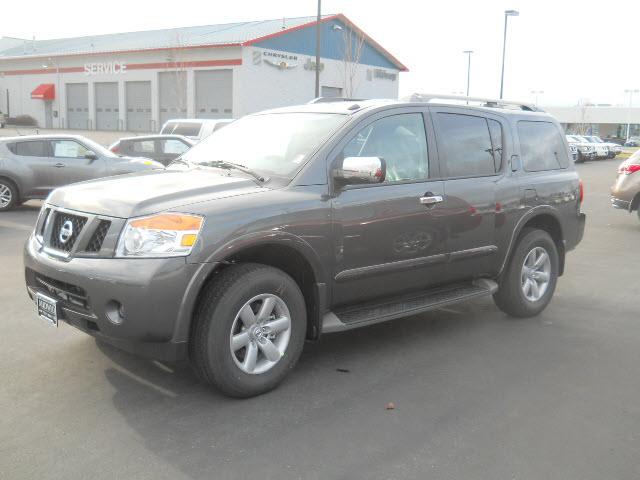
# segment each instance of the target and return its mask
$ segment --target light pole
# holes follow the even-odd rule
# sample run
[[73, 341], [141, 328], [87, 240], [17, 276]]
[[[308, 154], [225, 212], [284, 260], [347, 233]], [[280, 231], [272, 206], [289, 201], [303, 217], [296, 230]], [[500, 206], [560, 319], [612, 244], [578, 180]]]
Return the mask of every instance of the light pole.
[[[467, 55], [468, 59], [467, 72], [467, 83], [466, 94], [467, 98], [469, 96], [470, 88], [470, 70], [471, 54], [475, 52], [470, 50], [466, 50], [462, 52]], [[468, 100], [467, 103], [468, 105]]]
[[318, 0], [317, 7], [317, 14], [316, 37], [316, 54], [315, 77], [315, 98], [320, 97], [320, 50], [321, 28], [321, 0]]
[[630, 135], [630, 124], [631, 126], [630, 120], [632, 105], [633, 93], [639, 93], [640, 91], [639, 89], [625, 89], [624, 92], [629, 94], [629, 107], [628, 116], [627, 131], [626, 140], [629, 141]]
[[540, 90], [532, 90], [531, 92], [534, 96], [535, 94], [535, 104], [537, 107], [538, 103], [538, 95], [540, 95], [544, 94], [544, 91]]
[[503, 41], [502, 64], [501, 74], [500, 95], [500, 99], [504, 98], [503, 97], [504, 76], [505, 58], [506, 49], [507, 29], [508, 17], [513, 16], [519, 16], [519, 12], [515, 10], [505, 10], [504, 15], [504, 30]]

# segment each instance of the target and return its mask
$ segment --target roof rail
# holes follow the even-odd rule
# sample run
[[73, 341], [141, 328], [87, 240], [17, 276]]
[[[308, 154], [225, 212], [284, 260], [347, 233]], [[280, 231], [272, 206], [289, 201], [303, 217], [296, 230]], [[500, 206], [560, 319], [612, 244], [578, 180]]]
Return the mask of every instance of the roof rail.
[[311, 104], [323, 103], [342, 102], [354, 102], [363, 101], [363, 99], [350, 98], [344, 97], [317, 97], [306, 103]]
[[524, 111], [541, 112], [545, 111], [532, 104], [524, 102], [478, 97], [450, 95], [419, 93], [414, 93], [401, 99], [404, 101], [409, 102], [429, 103], [434, 100], [450, 100], [472, 102], [480, 102], [485, 107], [499, 108], [502, 107], [516, 107]]

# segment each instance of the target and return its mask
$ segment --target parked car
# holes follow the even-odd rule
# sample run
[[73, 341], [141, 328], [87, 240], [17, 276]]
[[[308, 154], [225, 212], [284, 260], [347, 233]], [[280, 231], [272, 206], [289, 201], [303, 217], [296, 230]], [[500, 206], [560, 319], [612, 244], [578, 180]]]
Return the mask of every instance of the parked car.
[[283, 108], [246, 116], [199, 143], [164, 171], [82, 183], [55, 190], [44, 205], [25, 249], [26, 284], [39, 316], [54, 326], [62, 321], [127, 351], [166, 361], [189, 359], [199, 378], [232, 396], [247, 397], [273, 389], [294, 367], [307, 339], [403, 317], [467, 300], [493, 296], [498, 307], [511, 316], [530, 317], [539, 314], [551, 300], [568, 252], [581, 241], [586, 217], [581, 211], [582, 185], [570, 159], [561, 127], [553, 117], [530, 107], [498, 108], [506, 102], [495, 100], [487, 107], [425, 103], [429, 96], [412, 101], [373, 100], [328, 102]]
[[234, 119], [175, 119], [165, 122], [161, 129], [160, 134], [172, 134], [185, 136], [198, 142], [212, 134], [215, 131], [231, 123]]
[[578, 158], [576, 162], [580, 163], [584, 162], [588, 160], [592, 160], [596, 158], [596, 153], [595, 146], [585, 141], [579, 137], [574, 135], [566, 135], [566, 139], [569, 145], [572, 145], [576, 147], [578, 151]]
[[623, 146], [626, 141], [626, 139], [618, 137], [607, 137], [603, 140], [606, 142], [614, 143], [618, 145]]
[[31, 199], [44, 199], [55, 188], [77, 182], [114, 175], [164, 168], [162, 164], [151, 160], [120, 157], [90, 139], [77, 135], [36, 135], [0, 138], [0, 211], [6, 211], [19, 204]]
[[0, 129], [5, 127], [7, 120], [7, 118], [5, 114], [1, 112], [0, 113]]
[[146, 136], [141, 136], [121, 138], [110, 146], [108, 149], [117, 154], [132, 157], [149, 158], [159, 162], [166, 166], [172, 161], [190, 149], [196, 142], [189, 138], [179, 135], [148, 135]]
[[569, 144], [569, 150], [571, 155], [571, 159], [575, 162], [578, 162], [579, 158], [579, 154], [578, 147], [572, 144]]
[[603, 144], [597, 143], [591, 140], [587, 136], [579, 135], [572, 135], [577, 139], [585, 144], [589, 145], [593, 147], [595, 152], [595, 159], [604, 159], [609, 157], [609, 148]]
[[611, 202], [613, 207], [626, 210], [629, 212], [637, 211], [640, 220], [640, 149], [619, 165], [616, 181], [611, 188]]
[[640, 137], [630, 137], [624, 144], [624, 146], [631, 147], [639, 147], [640, 145]]
[[588, 140], [596, 144], [600, 144], [608, 148], [608, 156], [607, 158], [611, 159], [615, 158], [618, 154], [622, 153], [622, 146], [618, 144], [611, 142], [607, 142], [603, 141], [600, 137], [596, 136], [583, 136]]

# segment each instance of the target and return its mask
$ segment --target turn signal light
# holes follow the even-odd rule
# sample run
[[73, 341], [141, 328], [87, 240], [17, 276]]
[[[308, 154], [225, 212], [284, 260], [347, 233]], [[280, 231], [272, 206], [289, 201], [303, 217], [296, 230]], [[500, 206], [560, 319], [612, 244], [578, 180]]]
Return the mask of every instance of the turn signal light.
[[134, 228], [160, 230], [187, 231], [199, 231], [202, 224], [203, 218], [199, 216], [180, 214], [163, 214], [139, 219], [130, 221], [130, 225]]

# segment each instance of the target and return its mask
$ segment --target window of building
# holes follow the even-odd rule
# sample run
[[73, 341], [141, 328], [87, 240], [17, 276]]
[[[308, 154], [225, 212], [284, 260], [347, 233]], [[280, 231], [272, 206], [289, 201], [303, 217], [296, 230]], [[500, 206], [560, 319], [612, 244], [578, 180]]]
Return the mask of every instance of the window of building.
[[[497, 170], [489, 127], [486, 118], [460, 114], [438, 113], [437, 118], [439, 129], [438, 146], [446, 166], [446, 173], [448, 177], [461, 177], [494, 175]], [[501, 145], [501, 132], [498, 134], [494, 125], [495, 142]]]
[[419, 113], [410, 113], [390, 116], [377, 120], [361, 130], [355, 136], [344, 148], [342, 154], [343, 158], [350, 157], [379, 157], [385, 159], [387, 172], [385, 182], [416, 180], [428, 178], [428, 168], [427, 145], [423, 116]]
[[48, 156], [47, 154], [46, 141], [29, 141], [27, 142], [17, 142], [15, 148], [15, 152], [17, 155], [28, 156], [37, 156], [41, 157]]
[[518, 121], [518, 133], [520, 141], [521, 158], [525, 170], [532, 172], [538, 171], [553, 170], [567, 167], [569, 163], [567, 150], [557, 127], [552, 122], [528, 121]]

